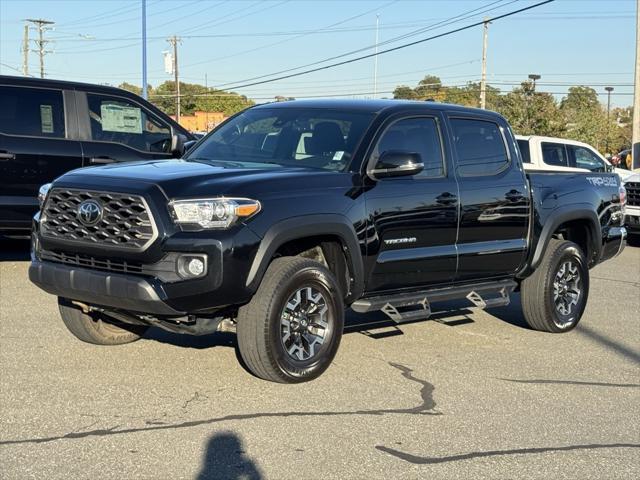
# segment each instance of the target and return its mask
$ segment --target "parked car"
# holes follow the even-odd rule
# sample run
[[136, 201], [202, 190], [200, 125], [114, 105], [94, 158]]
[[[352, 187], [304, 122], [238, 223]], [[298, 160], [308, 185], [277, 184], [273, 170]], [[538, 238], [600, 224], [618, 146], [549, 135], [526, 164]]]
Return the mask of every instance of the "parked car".
[[623, 179], [632, 174], [631, 171], [616, 167], [603, 157], [596, 149], [585, 143], [561, 138], [538, 136], [526, 136], [516, 135], [517, 142], [524, 162], [525, 169], [530, 170], [547, 171], [551, 170], [568, 172], [573, 171], [610, 172], [615, 172]]
[[302, 382], [319, 376], [331, 363], [342, 337], [345, 305], [359, 313], [380, 310], [397, 322], [429, 317], [433, 302], [461, 299], [483, 308], [508, 304], [511, 291], [521, 290], [523, 316], [534, 330], [566, 333], [577, 325], [587, 304], [590, 268], [618, 254], [625, 245], [626, 231], [622, 225], [623, 190], [618, 176], [609, 172], [524, 172], [515, 139], [505, 118], [493, 112], [431, 102], [326, 100], [285, 102], [253, 107], [228, 120], [193, 147], [183, 160], [105, 166], [69, 172], [47, 187], [42, 212], [34, 219], [33, 250], [29, 276], [36, 285], [59, 298], [61, 316], [68, 329], [82, 341], [98, 344], [117, 344], [135, 341], [151, 325], [180, 333], [201, 334], [236, 327], [239, 351], [247, 367], [260, 378], [280, 382]]
[[0, 76], [0, 234], [28, 234], [33, 216], [38, 209], [37, 194], [40, 186], [71, 170], [85, 166], [136, 160], [165, 159], [182, 156], [184, 142], [196, 138], [150, 103], [130, 92], [111, 87], [53, 80], [5, 76]]
[[640, 173], [634, 173], [634, 174], [624, 179], [624, 183], [627, 193], [627, 202], [625, 210], [625, 218], [624, 222], [629, 234], [640, 235]]

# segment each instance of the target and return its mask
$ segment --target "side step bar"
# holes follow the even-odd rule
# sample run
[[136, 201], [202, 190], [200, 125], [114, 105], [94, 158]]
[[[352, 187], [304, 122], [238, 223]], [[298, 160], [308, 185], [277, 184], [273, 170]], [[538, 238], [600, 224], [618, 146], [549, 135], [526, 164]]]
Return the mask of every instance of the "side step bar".
[[[495, 282], [489, 282], [429, 290], [418, 292], [401, 293], [396, 295], [380, 296], [365, 298], [356, 301], [350, 306], [355, 312], [364, 313], [380, 310], [396, 323], [401, 323], [419, 319], [427, 319], [431, 314], [431, 303], [454, 300], [466, 298], [475, 306], [483, 309], [500, 306], [507, 306], [510, 302], [510, 295], [518, 284], [512, 280], [504, 280]], [[406, 311], [399, 311], [408, 307], [413, 309]]]

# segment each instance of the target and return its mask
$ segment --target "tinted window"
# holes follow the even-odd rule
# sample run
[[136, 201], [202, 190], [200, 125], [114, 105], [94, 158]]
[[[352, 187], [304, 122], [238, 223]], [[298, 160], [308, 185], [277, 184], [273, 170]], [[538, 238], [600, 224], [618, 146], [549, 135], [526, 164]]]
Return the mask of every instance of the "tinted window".
[[395, 122], [386, 130], [380, 139], [373, 154], [374, 164], [385, 151], [400, 150], [420, 154], [421, 160], [424, 165], [424, 170], [414, 177], [421, 178], [444, 176], [443, 156], [438, 125], [434, 118], [412, 118]]
[[604, 161], [589, 149], [583, 147], [568, 145], [567, 147], [575, 159], [575, 166], [578, 168], [582, 168], [597, 172], [602, 172], [606, 171]]
[[64, 110], [62, 92], [58, 90], [0, 86], [0, 132], [7, 134], [57, 138], [65, 138]]
[[496, 174], [508, 164], [509, 160], [502, 135], [497, 124], [489, 121], [466, 119], [452, 119], [451, 123], [458, 160], [458, 174], [465, 176], [488, 175]]
[[121, 98], [95, 94], [87, 94], [92, 136], [92, 140], [113, 142], [127, 145], [136, 149], [149, 152], [160, 152], [169, 153], [171, 149], [171, 131], [170, 127], [136, 104]]
[[530, 149], [529, 142], [526, 140], [517, 140], [517, 142], [521, 155], [523, 163], [531, 163], [530, 154]]
[[255, 168], [256, 163], [273, 168], [280, 166], [306, 167], [342, 171], [349, 165], [354, 151], [371, 121], [372, 115], [353, 112], [324, 109], [276, 108], [259, 108], [246, 111], [229, 120], [208, 136], [205, 141], [188, 154], [187, 160], [202, 161], [220, 164], [230, 164], [235, 167]]
[[564, 144], [559, 144], [553, 143], [543, 142], [541, 146], [542, 150], [542, 154], [544, 163], [548, 165], [568, 167], [569, 164]]

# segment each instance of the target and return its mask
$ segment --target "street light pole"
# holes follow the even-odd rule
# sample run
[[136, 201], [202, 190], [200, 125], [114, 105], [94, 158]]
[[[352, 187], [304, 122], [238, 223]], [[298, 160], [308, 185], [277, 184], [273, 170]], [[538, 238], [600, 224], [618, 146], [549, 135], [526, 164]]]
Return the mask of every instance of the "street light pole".
[[609, 151], [610, 129], [610, 107], [611, 93], [614, 89], [614, 88], [610, 86], [606, 86], [608, 87], [605, 87], [605, 91], [607, 91], [607, 122], [606, 145], [606, 152], [607, 154], [612, 153]]
[[533, 92], [535, 92], [536, 82], [537, 80], [541, 79], [541, 75], [537, 74], [529, 74], [528, 77], [533, 83]]
[[142, 95], [144, 99], [148, 99], [147, 84], [147, 63], [146, 40], [146, 0], [142, 0]]

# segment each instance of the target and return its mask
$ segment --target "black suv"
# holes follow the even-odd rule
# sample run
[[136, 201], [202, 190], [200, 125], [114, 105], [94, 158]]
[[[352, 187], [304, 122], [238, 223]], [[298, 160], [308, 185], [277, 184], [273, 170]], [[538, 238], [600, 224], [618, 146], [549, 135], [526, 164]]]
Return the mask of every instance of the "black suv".
[[37, 194], [40, 186], [71, 170], [84, 166], [116, 162], [170, 158], [182, 156], [184, 142], [196, 139], [191, 134], [153, 105], [133, 93], [112, 87], [53, 80], [6, 76], [0, 76], [0, 234], [28, 234], [32, 217], [37, 210]]
[[564, 333], [577, 325], [585, 308], [589, 289], [589, 268], [616, 255], [625, 245], [626, 231], [622, 225], [625, 191], [617, 174], [585, 172], [524, 172], [514, 135], [506, 121], [496, 113], [428, 102], [380, 101], [293, 101], [253, 107], [228, 120], [198, 143], [182, 160], [104, 166], [77, 170], [60, 177], [49, 187], [42, 211], [34, 220], [33, 253], [29, 274], [35, 284], [58, 297], [62, 319], [71, 332], [86, 343], [115, 344], [137, 340], [150, 325], [181, 333], [202, 334], [236, 326], [239, 350], [247, 366], [259, 377], [280, 382], [301, 382], [319, 376], [333, 360], [342, 334], [345, 305], [358, 312], [381, 310], [396, 322], [427, 318], [434, 302], [461, 298], [481, 308], [508, 304], [511, 292], [521, 288], [524, 317], [535, 330]]

